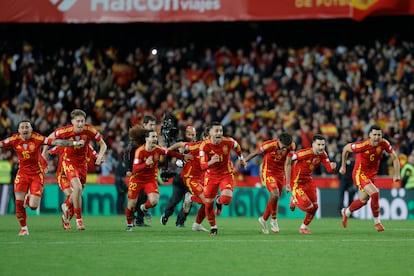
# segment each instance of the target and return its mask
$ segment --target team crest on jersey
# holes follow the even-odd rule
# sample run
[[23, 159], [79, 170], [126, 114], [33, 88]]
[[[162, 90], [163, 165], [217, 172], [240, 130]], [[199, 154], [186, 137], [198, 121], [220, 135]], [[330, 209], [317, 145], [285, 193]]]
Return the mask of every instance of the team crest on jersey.
[[226, 145], [224, 146], [223, 147], [223, 152], [224, 154], [228, 154], [229, 150], [227, 145]]
[[382, 151], [382, 149], [379, 145], [376, 149], [377, 154], [380, 154]]
[[315, 164], [319, 162], [320, 158], [319, 157], [315, 157], [312, 159], [312, 163]]
[[155, 154], [154, 155], [154, 160], [159, 160], [159, 156], [160, 157], [158, 153], [157, 153]]
[[30, 151], [34, 151], [35, 149], [35, 144], [31, 142], [30, 144], [29, 142], [29, 149]]

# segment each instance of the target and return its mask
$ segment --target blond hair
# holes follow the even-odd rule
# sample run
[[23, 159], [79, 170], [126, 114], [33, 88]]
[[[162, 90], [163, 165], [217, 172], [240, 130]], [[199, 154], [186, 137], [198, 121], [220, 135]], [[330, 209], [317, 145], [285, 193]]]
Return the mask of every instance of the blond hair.
[[75, 109], [71, 112], [70, 117], [71, 115], [71, 119], [73, 119], [78, 116], [83, 116], [86, 120], [86, 114], [83, 110], [79, 109]]

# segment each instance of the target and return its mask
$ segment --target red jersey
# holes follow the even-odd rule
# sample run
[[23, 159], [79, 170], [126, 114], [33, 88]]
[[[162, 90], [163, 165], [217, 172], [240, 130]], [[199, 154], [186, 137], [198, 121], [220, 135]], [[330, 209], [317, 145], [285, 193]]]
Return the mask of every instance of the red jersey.
[[279, 139], [273, 139], [264, 142], [258, 149], [263, 155], [262, 174], [282, 175], [280, 176], [284, 178], [285, 169], [284, 169], [286, 158], [288, 154], [293, 155], [296, 145], [292, 143], [290, 147], [286, 149], [280, 149], [278, 143]]
[[[84, 140], [86, 145], [88, 145], [91, 140], [96, 140], [94, 141], [101, 142], [102, 138], [101, 134], [97, 131], [95, 127], [90, 124], [85, 124], [83, 130], [79, 133], [75, 133], [73, 125], [66, 126], [56, 129], [54, 133], [55, 137], [61, 139], [65, 139], [75, 141]], [[82, 165], [88, 162], [89, 158], [88, 154], [89, 150], [89, 146], [74, 146], [72, 147], [64, 147], [62, 159], [72, 162], [74, 164], [78, 163]]]
[[312, 148], [306, 148], [296, 152], [292, 155], [292, 159], [293, 163], [292, 168], [291, 182], [295, 185], [308, 184], [308, 182], [312, 180], [312, 174], [315, 168], [316, 168], [322, 163], [328, 172], [332, 173], [335, 171], [331, 167], [329, 158], [326, 152], [324, 152], [320, 155], [317, 155], [314, 153]]
[[[156, 179], [158, 172], [158, 163], [162, 155], [168, 155], [179, 158], [185, 158], [182, 154], [163, 148], [157, 144], [152, 151], [147, 151], [144, 144], [136, 149], [133, 162], [132, 174], [131, 178], [135, 178], [138, 176], [139, 180], [142, 181], [148, 180], [152, 180]], [[153, 159], [153, 164], [149, 166], [146, 163], [146, 161], [151, 155]]]
[[[221, 141], [218, 145], [212, 144], [211, 139], [207, 139], [202, 142], [199, 149], [200, 153], [200, 160], [201, 168], [206, 170], [206, 172], [212, 175], [223, 175], [232, 174], [234, 171], [233, 165], [230, 159], [231, 155], [231, 150], [234, 150], [239, 157], [243, 154], [239, 145], [233, 138], [227, 137], [222, 137]], [[220, 161], [208, 167], [208, 162], [216, 153], [219, 157]]]
[[379, 168], [380, 162], [383, 156], [383, 152], [385, 151], [390, 154], [393, 152], [393, 149], [389, 142], [385, 139], [382, 139], [376, 147], [372, 146], [368, 138], [365, 140], [355, 142], [351, 144], [351, 149], [353, 153], [357, 153], [354, 167], [353, 174], [357, 172], [364, 173], [368, 178], [373, 179], [376, 177]]
[[[49, 153], [52, 155], [61, 155], [59, 156], [58, 165], [58, 171], [62, 170], [61, 169], [62, 158], [64, 151], [65, 147], [61, 146], [55, 146], [49, 149]], [[96, 159], [98, 155], [98, 154], [94, 148], [90, 145], [88, 145], [87, 162], [89, 162], [91, 158], [94, 159]]]
[[184, 147], [185, 151], [192, 155], [194, 159], [186, 162], [181, 172], [181, 177], [189, 177], [200, 178], [203, 176], [203, 172], [200, 165], [200, 158], [199, 149], [202, 142], [203, 141], [198, 141], [200, 142], [188, 142], [184, 144]]
[[40, 151], [42, 145], [51, 145], [52, 140], [38, 133], [32, 132], [31, 137], [27, 140], [22, 140], [21, 135], [17, 133], [1, 141], [2, 145], [5, 147], [12, 147], [16, 153], [18, 157], [19, 163], [19, 173], [24, 175], [25, 174], [30, 174], [30, 175], [42, 173], [44, 169], [43, 168], [43, 163], [42, 158]]

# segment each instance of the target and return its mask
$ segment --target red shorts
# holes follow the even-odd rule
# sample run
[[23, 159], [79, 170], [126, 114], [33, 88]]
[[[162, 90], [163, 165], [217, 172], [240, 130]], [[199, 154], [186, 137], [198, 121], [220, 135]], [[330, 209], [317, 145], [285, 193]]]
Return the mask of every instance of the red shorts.
[[312, 185], [307, 186], [303, 185], [304, 186], [300, 185], [292, 191], [292, 194], [296, 201], [296, 204], [300, 210], [306, 211], [311, 204], [317, 203], [317, 195], [316, 188]]
[[14, 191], [17, 192], [21, 192], [28, 193], [30, 189], [30, 194], [33, 195], [40, 197], [42, 196], [44, 187], [44, 177], [43, 173], [36, 174], [32, 175], [25, 174], [21, 174], [18, 172], [15, 179], [14, 184]]
[[66, 176], [69, 182], [73, 179], [75, 178], [79, 178], [83, 186], [86, 182], [88, 167], [87, 169], [87, 164], [88, 163], [84, 162], [81, 164], [77, 164], [74, 162], [69, 162], [65, 160], [63, 160], [61, 166], [63, 167], [64, 173]]
[[233, 174], [228, 174], [217, 176], [218, 175], [213, 175], [213, 176], [206, 173], [204, 177], [204, 194], [206, 198], [215, 198], [218, 193], [219, 188], [221, 190], [219, 191], [225, 190], [225, 189], [233, 191], [234, 185], [235, 185], [234, 176]]
[[270, 192], [276, 190], [280, 191], [279, 192], [279, 196], [282, 192], [283, 188], [285, 184], [285, 177], [282, 175], [262, 174], [261, 175], [261, 180], [266, 186], [268, 191]]
[[131, 176], [129, 181], [128, 188], [128, 199], [137, 199], [142, 190], [144, 190], [147, 195], [151, 193], [155, 193], [159, 194], [158, 183], [156, 179], [147, 180], [137, 179], [137, 176]]
[[203, 193], [204, 189], [202, 182], [202, 179], [198, 178], [190, 177], [184, 177], [183, 180], [185, 185], [187, 186], [191, 193], [197, 196], [198, 196]]
[[[72, 189], [71, 184], [70, 182], [64, 173], [61, 166], [59, 166], [57, 171], [56, 173], [57, 177], [58, 185], [61, 191], [63, 191], [67, 189]], [[82, 184], [83, 186], [85, 185], [83, 184]]]
[[353, 175], [353, 180], [355, 184], [359, 189], [361, 191], [363, 191], [365, 186], [372, 183], [373, 185], [374, 181], [363, 173], [356, 173], [354, 174]]

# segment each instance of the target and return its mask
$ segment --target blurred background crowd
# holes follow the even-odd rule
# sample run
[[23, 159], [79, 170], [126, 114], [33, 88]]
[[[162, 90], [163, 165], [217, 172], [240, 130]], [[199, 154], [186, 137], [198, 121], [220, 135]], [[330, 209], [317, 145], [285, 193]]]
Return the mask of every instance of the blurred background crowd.
[[[379, 124], [383, 129], [384, 135], [393, 145], [403, 160], [414, 148], [414, 41], [390, 32], [371, 40], [371, 35], [357, 32], [353, 34], [355, 41], [338, 39], [332, 32], [324, 32], [326, 21], [312, 37], [305, 28], [307, 23], [284, 24], [262, 26], [233, 24], [230, 30], [223, 27], [228, 34], [215, 36], [214, 26], [194, 25], [189, 29], [180, 24], [174, 27], [125, 25], [121, 26], [84, 25], [37, 28], [33, 25], [3, 26], [10, 33], [23, 33], [27, 37], [11, 36], [0, 43], [0, 88], [1, 94], [0, 135], [2, 139], [17, 131], [17, 122], [24, 118], [30, 118], [36, 131], [48, 136], [54, 129], [70, 122], [69, 113], [76, 107], [88, 113], [88, 122], [93, 124], [101, 131], [109, 147], [106, 165], [99, 169], [101, 174], [114, 173], [113, 162], [126, 147], [129, 127], [141, 122], [145, 114], [154, 114], [161, 124], [163, 113], [168, 112], [175, 114], [179, 121], [179, 130], [188, 125], [194, 125], [200, 133], [211, 121], [219, 121], [225, 126], [225, 134], [233, 137], [240, 142], [245, 153], [251, 152], [261, 141], [277, 137], [283, 130], [291, 133], [299, 148], [310, 146], [313, 133], [322, 133], [328, 138], [327, 151], [332, 158], [337, 159], [344, 143], [364, 138], [371, 124]], [[256, 158], [243, 173], [257, 176], [260, 159]], [[286, 39], [280, 33], [283, 28], [285, 32], [297, 32], [297, 38]], [[379, 174], [388, 174], [390, 168], [386, 158]], [[0, 159], [11, 159], [11, 151], [5, 150], [0, 154]], [[91, 39], [76, 38], [81, 28]], [[145, 35], [163, 37], [149, 44]], [[66, 31], [65, 39], [54, 40], [58, 33]], [[179, 39], [167, 41], [174, 31]]]

